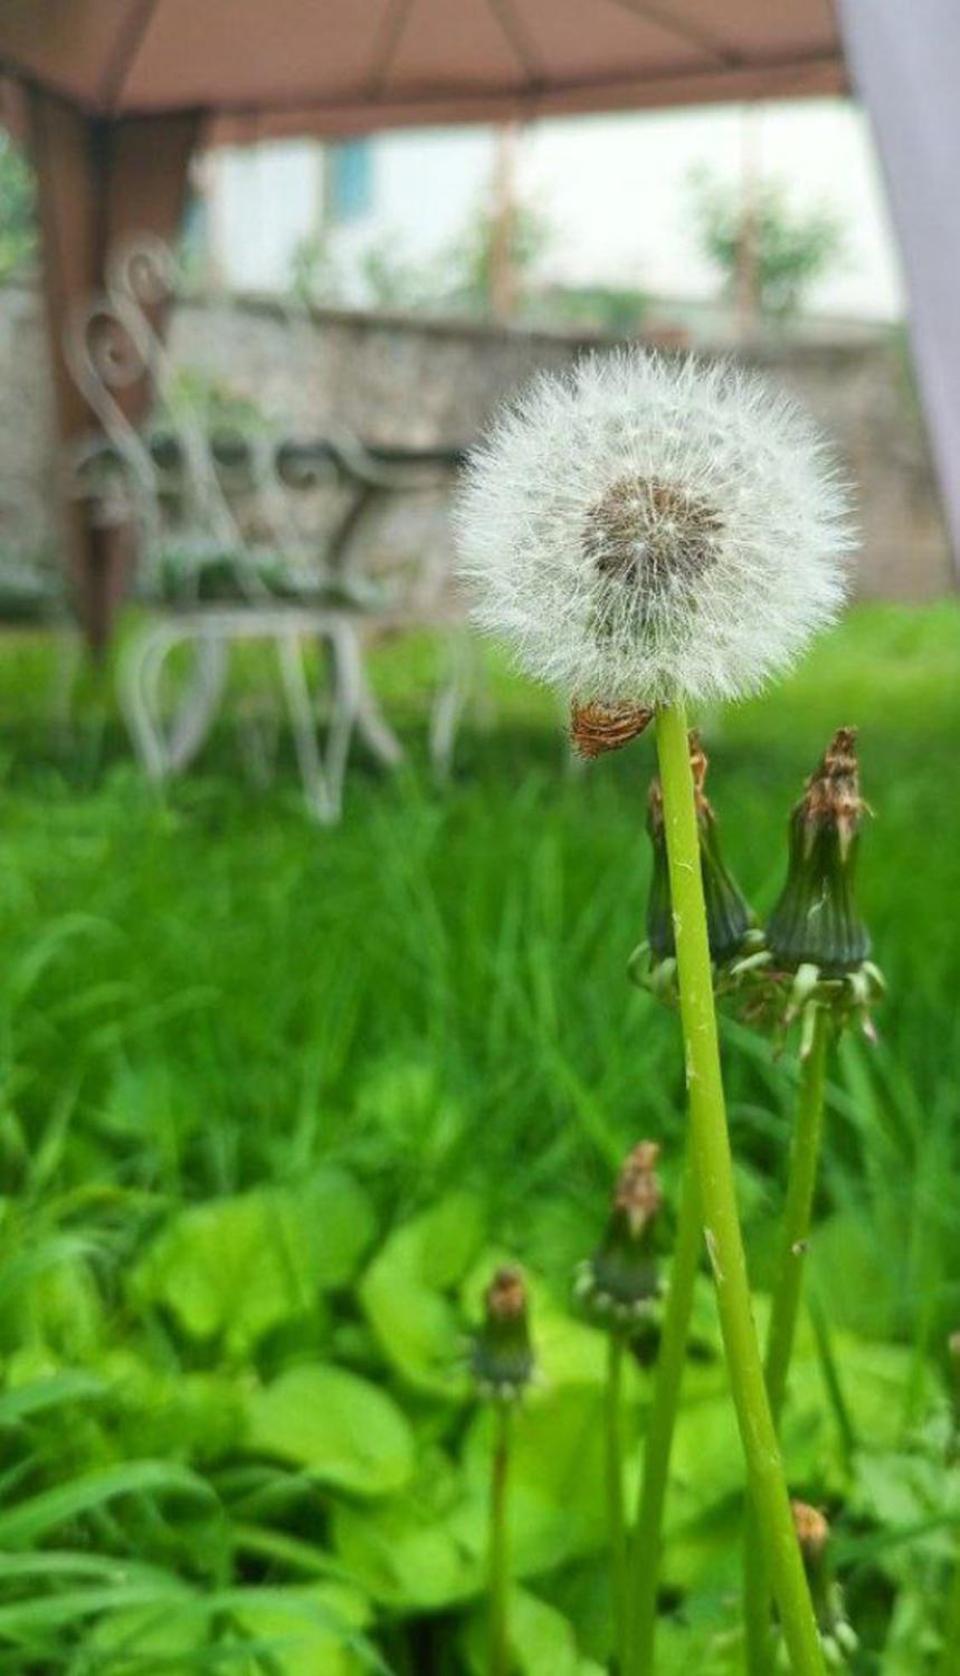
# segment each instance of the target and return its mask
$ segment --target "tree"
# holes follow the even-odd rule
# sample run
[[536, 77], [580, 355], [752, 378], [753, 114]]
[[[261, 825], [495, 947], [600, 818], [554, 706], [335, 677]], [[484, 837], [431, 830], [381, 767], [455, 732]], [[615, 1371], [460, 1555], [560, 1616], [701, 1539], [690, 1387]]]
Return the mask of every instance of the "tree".
[[782, 319], [798, 312], [807, 289], [842, 258], [844, 249], [843, 227], [834, 213], [825, 208], [797, 209], [791, 205], [785, 182], [768, 178], [756, 188], [752, 203], [746, 203], [736, 187], [717, 180], [706, 171], [698, 171], [690, 178], [699, 243], [704, 255], [722, 272], [725, 290], [732, 295], [749, 259], [755, 275], [756, 297], [760, 310]]

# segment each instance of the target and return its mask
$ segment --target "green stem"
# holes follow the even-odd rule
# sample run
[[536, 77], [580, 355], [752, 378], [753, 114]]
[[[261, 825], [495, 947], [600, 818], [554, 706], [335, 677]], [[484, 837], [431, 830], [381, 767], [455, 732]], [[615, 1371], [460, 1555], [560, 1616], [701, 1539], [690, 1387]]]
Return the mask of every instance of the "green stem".
[[809, 1052], [801, 1063], [800, 1090], [791, 1157], [778, 1273], [772, 1300], [765, 1360], [766, 1380], [773, 1420], [778, 1426], [782, 1414], [800, 1304], [806, 1247], [809, 1235], [818, 1168], [823, 1122], [826, 1057], [830, 1031], [830, 1015], [824, 1007], [817, 1007]]
[[619, 1332], [611, 1331], [608, 1337], [608, 1369], [605, 1395], [607, 1492], [613, 1611], [618, 1670], [625, 1672], [627, 1589], [627, 1547], [623, 1484], [622, 1401], [622, 1380], [624, 1340]]
[[509, 1565], [507, 1518], [507, 1501], [512, 1413], [509, 1404], [498, 1403], [495, 1412], [495, 1436], [491, 1472], [489, 1542], [489, 1630], [488, 1663], [489, 1676], [509, 1676], [511, 1664], [508, 1617]]
[[754, 1323], [737, 1206], [720, 1062], [686, 717], [679, 703], [658, 713], [657, 740], [671, 886], [692, 1137], [707, 1250], [712, 1266], [729, 1377], [746, 1461], [748, 1486], [768, 1556], [784, 1637], [795, 1676], [825, 1676], [822, 1654], [792, 1516]]
[[667, 1490], [672, 1442], [686, 1357], [695, 1286], [701, 1248], [701, 1219], [691, 1132], [688, 1137], [684, 1183], [668, 1294], [645, 1441], [643, 1475], [637, 1519], [630, 1542], [628, 1583], [632, 1608], [629, 1651], [625, 1669], [629, 1676], [652, 1676], [654, 1665], [657, 1601], [662, 1543], [663, 1514]]
[[[830, 1024], [828, 1011], [820, 1006], [816, 1011], [810, 1049], [801, 1062], [799, 1098], [792, 1146], [778, 1268], [772, 1298], [765, 1361], [765, 1378], [774, 1425], [779, 1429], [798, 1319], [806, 1248], [810, 1229], [823, 1125], [825, 1073]], [[746, 1519], [744, 1565], [744, 1617], [746, 1637], [746, 1663], [749, 1676], [766, 1676], [771, 1664], [770, 1578], [756, 1517], [751, 1509]]]
[[852, 1471], [854, 1456], [860, 1446], [858, 1436], [845, 1395], [825, 1313], [816, 1291], [810, 1291], [808, 1295], [808, 1310], [818, 1354], [820, 1370], [829, 1404], [836, 1424], [845, 1472], [849, 1475]]

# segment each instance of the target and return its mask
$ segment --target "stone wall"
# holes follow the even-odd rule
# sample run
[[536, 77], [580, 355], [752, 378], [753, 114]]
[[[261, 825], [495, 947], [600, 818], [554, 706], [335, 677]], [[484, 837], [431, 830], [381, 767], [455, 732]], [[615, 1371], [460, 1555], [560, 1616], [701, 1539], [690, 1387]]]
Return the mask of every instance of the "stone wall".
[[[186, 300], [176, 310], [170, 338], [172, 359], [252, 401], [290, 435], [321, 436], [332, 422], [344, 425], [371, 443], [462, 444], [474, 437], [493, 406], [537, 367], [561, 368], [584, 350], [585, 340], [446, 322], [395, 319], [329, 312], [293, 320], [271, 300], [236, 299], [214, 305]], [[952, 587], [951, 566], [925, 438], [903, 353], [896, 344], [884, 341], [853, 344], [769, 347], [750, 357], [797, 393], [834, 439], [843, 465], [857, 486], [865, 542], [859, 585], [863, 597], [932, 598]], [[0, 564], [18, 554], [56, 558], [54, 471], [49, 377], [39, 307], [32, 290], [12, 286], [0, 290]]]

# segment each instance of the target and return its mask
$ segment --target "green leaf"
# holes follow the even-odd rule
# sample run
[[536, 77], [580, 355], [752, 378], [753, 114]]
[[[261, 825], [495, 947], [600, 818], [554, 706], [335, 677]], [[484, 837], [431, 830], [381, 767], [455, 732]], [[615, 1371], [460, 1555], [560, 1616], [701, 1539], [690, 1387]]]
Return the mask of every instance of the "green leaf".
[[[372, 1509], [336, 1508], [332, 1525], [334, 1546], [344, 1565], [374, 1598], [401, 1610], [439, 1610], [478, 1595], [486, 1582], [489, 1479], [492, 1442], [491, 1417], [486, 1411], [471, 1424], [465, 1444], [463, 1472], [457, 1472], [438, 1450], [425, 1458], [411, 1491]], [[600, 1551], [606, 1544], [606, 1509], [604, 1489], [602, 1392], [590, 1387], [575, 1386], [536, 1394], [514, 1420], [509, 1505], [510, 1547], [514, 1576], [537, 1576], [578, 1557]]]
[[400, 1490], [410, 1478], [413, 1461], [413, 1435], [407, 1420], [393, 1401], [372, 1384], [329, 1364], [301, 1364], [288, 1370], [268, 1386], [251, 1395], [247, 1407], [247, 1446], [304, 1467], [321, 1480], [353, 1493], [369, 1496], [384, 1496]]
[[56, 1594], [39, 1594], [24, 1600], [0, 1605], [0, 1638], [18, 1637], [30, 1630], [47, 1630], [72, 1624], [84, 1619], [118, 1611], [126, 1612], [132, 1608], [146, 1610], [161, 1623], [169, 1622], [187, 1592], [174, 1578], [164, 1582], [121, 1582], [116, 1584], [60, 1591]]
[[[536, 1393], [516, 1417], [513, 1434], [509, 1515], [514, 1574], [533, 1577], [601, 1548], [606, 1543], [607, 1517], [604, 1487], [604, 1438], [603, 1393], [598, 1387], [574, 1385]], [[464, 1447], [464, 1468], [476, 1502], [482, 1507], [488, 1478], [492, 1441], [492, 1417], [485, 1410], [472, 1425]]]
[[239, 1379], [228, 1372], [187, 1372], [166, 1366], [160, 1368], [132, 1349], [116, 1348], [100, 1360], [104, 1377], [109, 1379], [119, 1441], [128, 1445], [131, 1453], [148, 1453], [155, 1457], [186, 1456], [198, 1464], [223, 1457], [240, 1441], [243, 1425], [243, 1394]]
[[401, 1611], [436, 1611], [475, 1597], [484, 1587], [486, 1572], [486, 1525], [482, 1503], [471, 1504], [466, 1512], [473, 1528], [466, 1527], [463, 1517], [455, 1519], [435, 1513], [428, 1498], [408, 1496], [368, 1511], [342, 1505], [333, 1511], [333, 1539], [341, 1560], [376, 1600]]
[[375, 1228], [369, 1197], [344, 1170], [324, 1168], [298, 1189], [264, 1189], [190, 1208], [176, 1215], [158, 1237], [135, 1273], [135, 1288], [141, 1298], [166, 1306], [190, 1335], [198, 1339], [222, 1337], [229, 1351], [242, 1356], [269, 1330], [313, 1307], [319, 1291], [347, 1284]]
[[366, 1272], [358, 1292], [364, 1309], [387, 1358], [409, 1384], [433, 1394], [456, 1397], [467, 1390], [463, 1370], [463, 1337], [458, 1314], [446, 1293], [459, 1282], [479, 1249], [483, 1236], [483, 1217], [478, 1201], [466, 1193], [451, 1194], [431, 1210], [392, 1233]]
[[14, 1548], [30, 1544], [57, 1527], [118, 1497], [126, 1495], [178, 1495], [209, 1503], [215, 1501], [214, 1493], [202, 1478], [185, 1468], [160, 1461], [140, 1461], [100, 1469], [80, 1476], [65, 1484], [43, 1492], [0, 1512], [0, 1547]]
[[123, 1607], [121, 1602], [85, 1633], [85, 1648], [92, 1657], [94, 1670], [101, 1669], [110, 1676], [170, 1676], [180, 1668], [185, 1673], [204, 1669], [198, 1656], [209, 1643], [207, 1628], [202, 1618], [178, 1610], [172, 1601], [159, 1606]]
[[657, 1676], [738, 1676], [742, 1668], [742, 1636], [706, 1623], [683, 1624], [669, 1618], [660, 1622], [657, 1638]]
[[[558, 1610], [524, 1590], [514, 1589], [510, 1594], [508, 1618], [513, 1663], [518, 1676], [592, 1676], [603, 1676], [601, 1667], [583, 1658], [579, 1653], [573, 1626]], [[466, 1661], [472, 1676], [485, 1676], [488, 1669], [486, 1610], [471, 1614], [463, 1639]]]
[[[103, 1667], [112, 1676], [140, 1676], [148, 1671], [181, 1671], [180, 1655], [196, 1655], [211, 1645], [210, 1627], [213, 1619], [228, 1619], [233, 1629], [227, 1666], [239, 1676], [321, 1676], [355, 1676], [371, 1670], [387, 1676], [386, 1667], [362, 1633], [370, 1619], [369, 1603], [358, 1589], [335, 1581], [300, 1586], [227, 1588], [209, 1595], [191, 1595], [185, 1590], [155, 1606], [113, 1611], [89, 1631], [84, 1646], [104, 1656]], [[201, 1668], [202, 1661], [195, 1656], [183, 1659], [183, 1671]], [[218, 1635], [217, 1647], [226, 1645]]]
[[274, 1676], [349, 1676], [359, 1676], [379, 1666], [359, 1633], [370, 1620], [369, 1606], [362, 1593], [341, 1583], [327, 1583], [265, 1591], [261, 1598], [255, 1590], [248, 1591], [248, 1602], [235, 1611], [235, 1620], [265, 1657], [263, 1666]]
[[77, 1370], [33, 1380], [23, 1385], [9, 1389], [0, 1394], [0, 1425], [13, 1426], [34, 1415], [47, 1410], [102, 1396], [108, 1387], [103, 1380], [91, 1374]]

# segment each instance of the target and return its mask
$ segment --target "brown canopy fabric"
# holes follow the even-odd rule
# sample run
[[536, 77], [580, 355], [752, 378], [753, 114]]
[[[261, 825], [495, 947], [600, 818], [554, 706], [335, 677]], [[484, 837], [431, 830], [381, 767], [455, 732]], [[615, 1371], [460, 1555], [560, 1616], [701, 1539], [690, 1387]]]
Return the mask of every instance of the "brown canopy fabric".
[[4, 0], [0, 10], [0, 66], [21, 80], [38, 84], [92, 114], [111, 118], [199, 110], [210, 114], [231, 136], [304, 132], [331, 135], [404, 124], [481, 121], [695, 102], [838, 92], [847, 84], [831, 0], [582, 0], [42, 0]]

